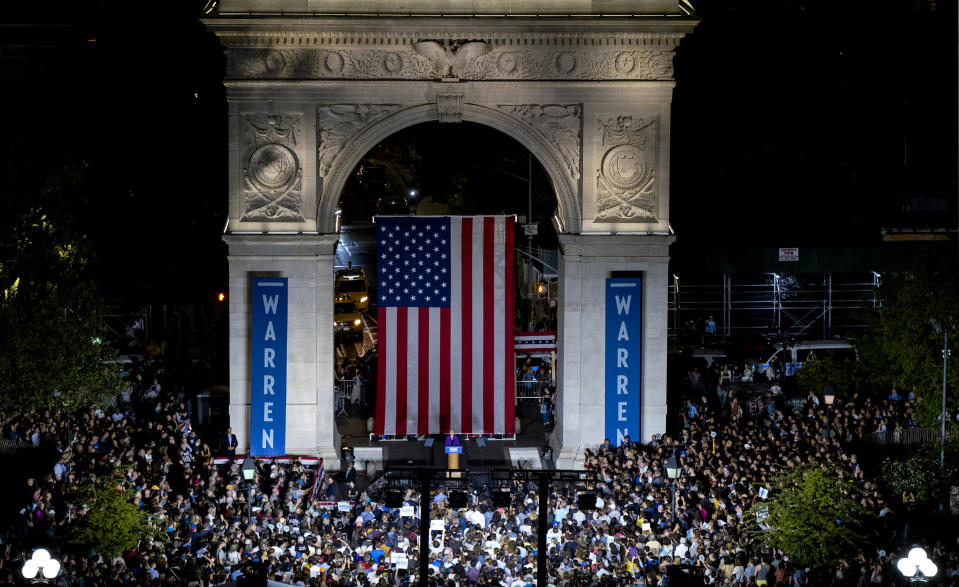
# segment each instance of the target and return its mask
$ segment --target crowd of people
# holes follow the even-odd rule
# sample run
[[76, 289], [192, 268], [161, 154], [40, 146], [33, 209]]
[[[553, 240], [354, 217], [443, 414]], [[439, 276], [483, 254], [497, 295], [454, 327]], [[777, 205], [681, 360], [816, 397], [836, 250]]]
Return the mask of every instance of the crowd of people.
[[[452, 508], [448, 487], [433, 487], [429, 512], [419, 511], [420, 496], [414, 486], [403, 489], [404, 508], [386, 507], [387, 481], [381, 477], [361, 489], [352, 464], [343, 477], [325, 476], [313, 492], [317, 472], [300, 462], [259, 461], [250, 503], [237, 458], [217, 466], [215, 453], [234, 449], [229, 432], [212, 448], [197, 435], [181, 390], [168, 387], [149, 362], [139, 366], [133, 383], [113, 410], [29, 413], [3, 419], [4, 437], [55, 447], [59, 457], [44, 477], [29, 480], [22, 495], [19, 524], [8, 533], [6, 543], [51, 545], [63, 565], [58, 584], [216, 585], [261, 573], [281, 583], [307, 585], [411, 585], [417, 580], [420, 515], [442, 521], [443, 530], [430, 537], [429, 585], [533, 585], [538, 556], [548, 556], [550, 585], [669, 585], [670, 568], [706, 585], [890, 585], [896, 573], [893, 553], [899, 553], [893, 518], [904, 505], [885, 498], [849, 449], [849, 441], [882, 427], [907, 424], [911, 402], [854, 398], [836, 405], [830, 415], [813, 395], [796, 411], [773, 407], [751, 417], [736, 417], [714, 391], [693, 383], [678, 432], [645, 442], [606, 443], [584, 453], [584, 466], [596, 474], [596, 509], [579, 510], [576, 496], [584, 487], [556, 483], [545, 497], [534, 484], [514, 484], [509, 505], [495, 504], [489, 486], [469, 486], [466, 508]], [[865, 492], [862, 504], [878, 514], [871, 547], [829, 569], [808, 569], [774, 549], [753, 547], [744, 534], [745, 514], [777, 471], [811, 461], [839, 463]], [[64, 536], [87, 515], [89, 506], [75, 499], [80, 483], [115, 470], [123, 476], [117, 490], [129, 490], [132, 501], [148, 515], [160, 532], [126, 553], [110, 553], [65, 545]], [[929, 545], [947, 584], [959, 581], [959, 541]], [[672, 454], [679, 455], [684, 474], [677, 480], [675, 510], [663, 466]], [[539, 499], [547, 499], [547, 553], [536, 552]], [[28, 551], [8, 547], [0, 577], [12, 579]]]

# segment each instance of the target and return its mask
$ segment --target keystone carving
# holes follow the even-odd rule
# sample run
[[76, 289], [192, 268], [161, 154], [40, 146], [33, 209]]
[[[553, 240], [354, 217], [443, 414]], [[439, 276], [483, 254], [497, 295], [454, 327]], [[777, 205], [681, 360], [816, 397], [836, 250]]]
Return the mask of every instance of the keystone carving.
[[498, 108], [521, 120], [541, 133], [560, 155], [567, 172], [573, 180], [579, 180], [582, 143], [581, 135], [582, 109], [579, 104], [524, 104], [522, 105], [499, 105]]
[[343, 149], [357, 132], [369, 124], [387, 116], [401, 108], [401, 104], [335, 104], [331, 105], [321, 105], [318, 109], [317, 125], [318, 139], [318, 161], [319, 175], [324, 178], [329, 174], [337, 157]]
[[243, 171], [245, 188], [244, 212], [242, 220], [284, 222], [302, 221], [301, 170], [295, 151], [298, 117], [279, 115], [264, 115], [254, 114], [246, 117], [249, 132], [247, 144], [249, 153], [246, 166]]
[[600, 166], [596, 171], [597, 185], [597, 211], [594, 222], [655, 221], [655, 161], [650, 161], [649, 150], [656, 145], [655, 133], [658, 120], [648, 121], [627, 116], [619, 116], [605, 121], [599, 120], [598, 124], [602, 137], [602, 147], [604, 151]]
[[438, 119], [439, 123], [461, 123], [463, 115], [464, 95], [462, 90], [458, 90], [452, 89], [437, 94], [436, 96]]

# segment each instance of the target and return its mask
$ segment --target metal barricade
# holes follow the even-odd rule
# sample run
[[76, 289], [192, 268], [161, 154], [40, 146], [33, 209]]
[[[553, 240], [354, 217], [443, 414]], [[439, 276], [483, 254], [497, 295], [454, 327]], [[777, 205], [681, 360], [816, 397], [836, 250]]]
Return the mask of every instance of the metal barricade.
[[548, 382], [544, 381], [528, 380], [516, 381], [516, 396], [518, 400], [532, 400], [539, 401], [542, 397], [544, 392], [548, 385]]
[[344, 415], [349, 407], [359, 403], [361, 398], [360, 396], [364, 382], [361, 380], [351, 379], [340, 379], [336, 381], [334, 389], [335, 415]]

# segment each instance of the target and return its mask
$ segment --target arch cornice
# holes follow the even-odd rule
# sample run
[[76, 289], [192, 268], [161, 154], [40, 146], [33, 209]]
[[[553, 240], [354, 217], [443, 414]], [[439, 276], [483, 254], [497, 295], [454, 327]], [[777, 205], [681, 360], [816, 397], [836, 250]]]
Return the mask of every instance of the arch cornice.
[[[578, 233], [581, 229], [581, 221], [578, 182], [570, 176], [560, 154], [539, 131], [515, 117], [490, 107], [467, 102], [463, 107], [462, 119], [494, 128], [513, 138], [529, 150], [544, 168], [552, 183], [557, 198], [558, 214], [566, 233]], [[317, 213], [320, 232], [333, 232], [335, 224], [335, 212], [340, 195], [353, 169], [367, 152], [389, 136], [405, 128], [418, 124], [438, 120], [436, 103], [427, 103], [402, 109], [369, 124], [357, 132], [338, 155], [323, 182]]]

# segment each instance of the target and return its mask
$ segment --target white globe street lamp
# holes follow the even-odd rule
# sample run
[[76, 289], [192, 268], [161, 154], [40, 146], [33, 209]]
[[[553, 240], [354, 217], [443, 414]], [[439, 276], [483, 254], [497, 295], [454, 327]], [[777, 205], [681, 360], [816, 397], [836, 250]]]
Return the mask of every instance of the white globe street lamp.
[[[49, 552], [45, 549], [40, 548], [34, 551], [31, 558], [23, 563], [21, 573], [25, 579], [42, 581], [55, 579], [59, 574], [61, 566], [58, 560], [52, 558]], [[42, 577], [37, 579], [38, 574]]]
[[909, 551], [907, 558], [900, 558], [897, 562], [897, 567], [904, 577], [908, 579], [912, 582], [925, 582], [936, 575], [938, 571], [938, 567], [927, 556], [926, 552], [921, 547], [915, 547]]

